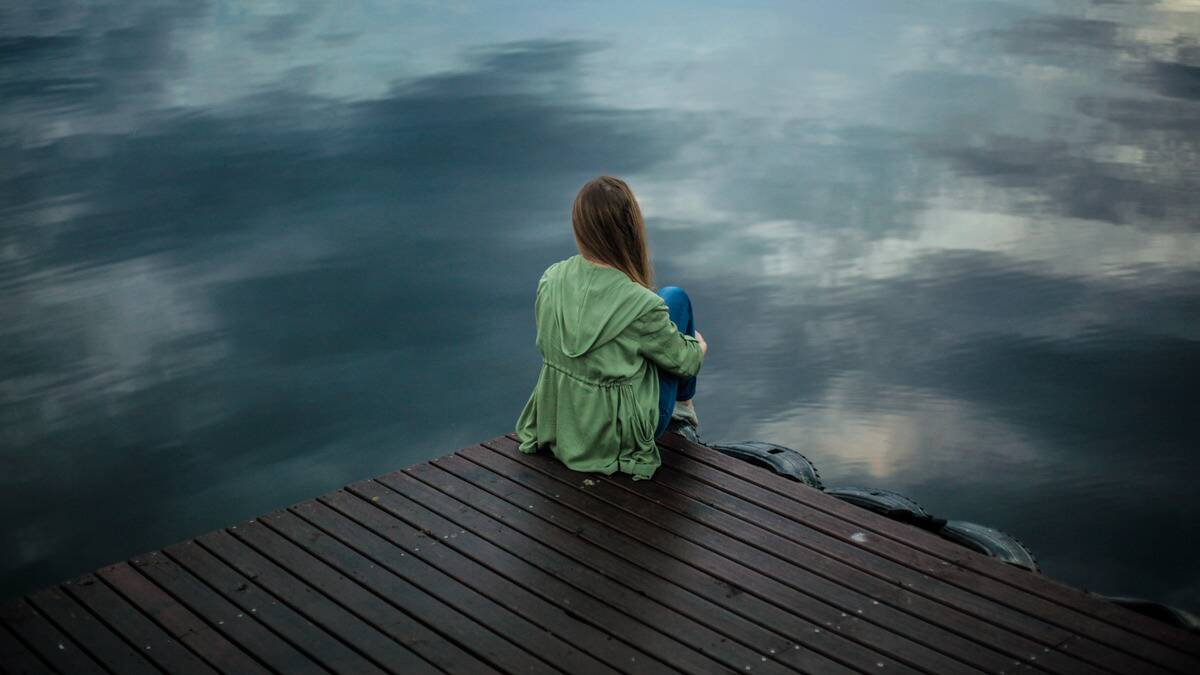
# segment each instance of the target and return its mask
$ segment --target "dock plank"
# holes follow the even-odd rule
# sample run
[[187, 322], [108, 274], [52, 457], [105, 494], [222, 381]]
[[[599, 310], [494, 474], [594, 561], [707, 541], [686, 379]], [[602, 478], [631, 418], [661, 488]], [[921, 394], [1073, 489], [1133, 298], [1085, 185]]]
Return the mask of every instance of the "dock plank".
[[[161, 655], [151, 654], [146, 649], [151, 644], [133, 641], [133, 646], [111, 628], [115, 625], [123, 629], [120, 623], [114, 624], [102, 607], [109, 603], [124, 605], [127, 611], [136, 615], [136, 611], [92, 575], [85, 575], [72, 581], [31, 594], [28, 599], [78, 643], [86, 646], [96, 659], [106, 667], [130, 675], [152, 674], [160, 671], [151, 662]], [[212, 672], [207, 667], [189, 654], [199, 667], [196, 672]], [[167, 656], [170, 650], [168, 645], [161, 656]], [[175, 649], [183, 649], [176, 643]], [[139, 619], [146, 620], [138, 614]]]
[[[915, 569], [875, 555], [854, 543], [856, 530], [835, 538], [814, 529], [820, 514], [808, 514], [802, 524], [732, 495], [677, 468], [697, 469], [686, 461], [678, 461], [667, 453], [663, 484], [673, 490], [737, 518], [726, 522], [727, 531], [747, 542], [768, 551], [798, 559], [806, 558], [823, 568], [825, 575], [848, 582], [878, 598], [917, 613], [924, 618], [961, 631], [967, 631], [985, 644], [1004, 649], [1010, 655], [1023, 660], [1032, 658], [1042, 667], [1058, 672], [1086, 672], [1097, 667], [1121, 666], [1132, 667], [1138, 663], [1127, 656], [1087, 639], [1081, 639], [1066, 630], [1021, 613], [1005, 605]], [[1073, 655], [1057, 654], [1054, 649], [1068, 639], [1073, 641]], [[752, 486], [734, 485], [733, 489], [753, 490]], [[809, 551], [819, 552], [819, 556], [808, 556]], [[1091, 665], [1084, 665], [1079, 659], [1086, 659]]]
[[[919, 633], [919, 623], [935, 623], [940, 632], [927, 638], [963, 654], [973, 653], [965, 640], [995, 648], [1004, 648], [1009, 657], [1036, 662], [1039, 667], [1056, 672], [1075, 673], [1093, 671], [1097, 664], [1089, 666], [1069, 656], [1051, 653], [1050, 648], [1069, 638], [1072, 634], [1008, 611], [1005, 606], [983, 602], [968, 594], [942, 593], [934, 580], [902, 566], [891, 565], [835, 540], [811, 541], [806, 547], [767, 528], [773, 524], [770, 513], [730, 503], [717, 491], [704, 489], [667, 469], [661, 485], [643, 487], [613, 480], [620, 487], [638, 492], [655, 503], [690, 515], [730, 536], [767, 554], [789, 561], [822, 576], [828, 583], [855, 589], [842, 600], [857, 611], [862, 611], [868, 600], [879, 621], [892, 627], [909, 626]], [[996, 661], [990, 654], [972, 662], [985, 668], [1002, 668], [1005, 663]], [[937, 602], [917, 593], [918, 589], [927, 591], [944, 602]], [[858, 564], [847, 564], [837, 555], [839, 551]], [[892, 614], [892, 607], [902, 611], [904, 615]], [[974, 618], [962, 610], [973, 609]], [[1035, 637], [1039, 643], [1019, 636]], [[1018, 636], [1008, 631], [1019, 630]]]
[[[141, 656], [168, 672], [204, 674], [215, 673], [213, 667], [190, 650], [110, 586], [94, 575], [88, 575], [63, 586], [81, 603], [85, 605], [126, 641], [136, 649]], [[121, 658], [105, 664], [120, 672], [131, 665]]]
[[[590, 624], [575, 612], [567, 610], [505, 577], [485, 564], [450, 546], [428, 546], [429, 539], [406, 523], [374, 504], [348, 492], [339, 492], [321, 498], [322, 503], [357, 523], [401, 549], [400, 560], [409, 555], [435, 566], [515, 612], [531, 620], [621, 672], [664, 672], [664, 667], [647, 654], [630, 646], [608, 631], [603, 624]], [[462, 531], [451, 531], [449, 539], [474, 536]]]
[[243, 575], [261, 585], [272, 594], [314, 623], [328, 630], [385, 671], [396, 673], [439, 673], [433, 665], [307, 583], [236, 539], [225, 530], [201, 536], [197, 540], [204, 548]]
[[0, 607], [0, 623], [7, 627], [22, 642], [26, 644], [55, 670], [62, 673], [79, 673], [83, 675], [102, 674], [107, 672], [85, 651], [24, 599], [17, 599]]
[[192, 540], [164, 548], [164, 554], [202, 580], [245, 613], [254, 613], [258, 620], [276, 632], [284, 641], [302, 651], [325, 668], [336, 673], [360, 673], [366, 675], [377, 675], [385, 672], [360, 654], [268, 592], [252, 580], [236, 572]]
[[[668, 434], [660, 440], [660, 448], [683, 455], [755, 484], [792, 501], [806, 505], [874, 532], [904, 548], [925, 553], [950, 565], [928, 565], [930, 571], [961, 569], [976, 573], [971, 579], [1003, 598], [1023, 601], [1021, 609], [1044, 619], [1048, 610], [1068, 622], [1082, 621], [1086, 627], [1096, 627], [1095, 619], [1120, 629], [1119, 634], [1105, 633], [1116, 638], [1116, 642], [1136, 647], [1146, 645], [1137, 637], [1143, 637], [1170, 649], [1165, 655], [1172, 662], [1180, 655], [1200, 656], [1200, 642], [1190, 633], [1127, 610], [1042, 575], [1029, 575], [1025, 571], [971, 551], [923, 530], [913, 528], [815, 491], [773, 473], [688, 441], [675, 434]], [[1177, 662], [1194, 673], [1200, 665], [1194, 658]], [[1026, 599], [1029, 595], [1049, 602], [1037, 605]], [[987, 584], [989, 580], [1000, 581], [1002, 586]]]
[[[786, 672], [777, 663], [767, 660], [765, 655], [751, 650], [697, 621], [686, 612], [679, 609], [674, 601], [661, 602], [649, 596], [645, 589], [635, 586], [636, 580], [611, 570], [606, 574], [578, 564], [553, 546], [544, 544], [515, 530], [501, 526], [499, 522], [476, 510], [467, 515], [460, 509], [447, 509], [455, 511], [449, 517], [462, 518], [464, 526], [478, 528], [499, 543], [526, 560], [580, 589], [586, 589], [630, 617], [638, 617], [650, 625], [675, 627], [680, 640], [698, 653], [735, 670], [743, 670], [748, 666], [758, 672]], [[402, 485], [406, 493], [421, 494], [423, 490], [430, 490], [423, 503], [453, 503], [444, 491], [439, 494], [414, 479], [413, 472], [436, 470], [424, 465], [406, 470], [403, 475], [382, 477], [380, 481], [390, 485]], [[686, 596], [677, 599], [686, 602]]]
[[[320, 530], [293, 513], [285, 511], [268, 514], [256, 520], [283, 536], [409, 616], [420, 617], [421, 622], [448, 642], [431, 647], [437, 649], [458, 648], [503, 672], [514, 673], [546, 671], [554, 668], [480, 623], [478, 611], [491, 609], [474, 605], [471, 614], [462, 612]], [[469, 662], [457, 661], [446, 663], [449, 668], [465, 668]], [[455, 584], [451, 587], [459, 595], [465, 595], [463, 586]]]
[[[577, 565], [583, 565], [606, 577], [619, 581], [630, 589], [667, 607], [727, 638], [728, 653], [719, 656], [732, 666], [744, 668], [749, 665], [758, 670], [775, 671], [774, 655], [791, 649], [787, 641], [735, 616], [723, 616], [712, 604], [676, 585], [663, 583], [644, 571], [600, 550], [589, 551], [587, 556], [571, 556], [566, 549], [570, 541], [562, 538], [559, 528], [546, 528], [542, 522], [517, 509], [509, 509], [507, 514], [498, 514], [492, 507], [496, 504], [488, 493], [430, 466], [415, 467], [410, 473], [427, 484], [470, 505], [530, 538], [570, 556]], [[713, 650], [713, 655], [718, 657], [718, 650]]]
[[290, 571], [382, 632], [439, 668], [461, 672], [496, 673], [496, 670], [402, 611], [389, 604], [373, 592], [257, 521], [250, 521], [230, 530], [235, 537]]
[[[545, 625], [535, 624], [523, 615], [531, 609], [519, 605], [516, 611], [511, 610], [468, 585], [466, 579], [445, 573], [415, 556], [406, 555], [397, 545], [370, 531], [322, 502], [308, 502], [292, 508], [293, 512], [313, 525], [368, 558], [374, 563], [404, 578], [497, 632], [532, 654], [537, 654], [566, 672], [612, 673], [617, 672], [559, 637]], [[362, 502], [344, 493], [340, 493], [341, 498]], [[542, 616], [543, 624], [550, 623]]]
[[218, 671], [252, 674], [264, 674], [268, 672], [261, 664], [223, 637], [158, 586], [136, 571], [127, 563], [120, 563], [99, 570], [96, 575], [120, 593], [126, 600], [135, 605], [176, 640], [183, 644]]
[[20, 642], [14, 634], [4, 626], [0, 624], [0, 666], [7, 675], [49, 675], [54, 673], [50, 666], [25, 645]]
[[[560, 464], [544, 458], [516, 453], [502, 456], [535, 472], [521, 474], [523, 484], [548, 494], [560, 494], [557, 498], [565, 503], [573, 500], [578, 509], [604, 514], [604, 519], [632, 533], [650, 536], [660, 531], [676, 535], [671, 548], [688, 552], [680, 558], [685, 562], [718, 571], [726, 582], [739, 585], [763, 599], [799, 615], [824, 628], [823, 636], [840, 635], [858, 643], [858, 652], [868, 647], [879, 651], [889, 658], [926, 672], [952, 673], [975, 672], [975, 668], [896, 632], [868, 621], [854, 610], [862, 607], [845, 607], [818, 595], [785, 585], [778, 580], [775, 561], [749, 560], [744, 556], [748, 551], [722, 550], [720, 534], [701, 524], [668, 511], [651, 515], [658, 520], [637, 522], [640, 498], [623, 492], [598, 477], [584, 490], [578, 490], [569, 482], [579, 480], [576, 475]], [[484, 462], [490, 460], [472, 448], [461, 453]], [[552, 484], [543, 484], [541, 480], [551, 480]]]
[[[609, 632], [634, 647], [650, 655], [650, 662], [639, 663], [638, 668], [648, 672], [708, 672], [723, 668], [679, 642], [662, 629], [620, 611], [597, 597], [562, 580], [552, 565], [549, 570], [532, 564], [508, 549], [495, 543], [495, 536], [504, 532], [499, 523], [482, 523], [465, 510], [457, 516], [462, 520], [451, 520], [424, 507], [433, 495], [427, 491], [409, 490], [410, 476], [388, 476], [375, 481], [352, 484], [349, 490], [431, 535], [429, 545], [437, 546], [433, 538], [447, 537], [444, 544], [462, 552], [501, 575], [563, 608], [567, 612]], [[407, 492], [401, 493], [383, 483], [390, 482]]]
[[[1100, 619], [1092, 612], [1097, 600], [1078, 591], [968, 550], [922, 530], [910, 527], [841, 501], [761, 469], [674, 436], [664, 442], [667, 458], [674, 451], [744, 480], [730, 487], [740, 498], [778, 512], [808, 526], [836, 528], [847, 539], [856, 532], [876, 533], [879, 537], [860, 537], [859, 546], [911, 567], [923, 573], [980, 594], [1037, 619], [1080, 635], [1084, 639], [1070, 641], [1072, 646], [1099, 652], [1094, 658], [1118, 664], [1125, 661], [1120, 651], [1180, 673], [1200, 672], [1200, 661], [1184, 650]], [[1143, 625], [1148, 619], [1130, 611], [1130, 625]], [[1177, 639], [1182, 632], [1167, 626], [1157, 632]], [[832, 519], [820, 519], [813, 511], [836, 516]], [[749, 483], [766, 489], [766, 493], [753, 491]], [[1121, 645], [1121, 649], [1106, 649], [1113, 644]]]
[[1039, 673], [1050, 675], [1200, 672], [1200, 636], [1168, 626], [1043, 576], [1015, 568], [669, 433], [658, 442], [664, 464], [651, 481], [569, 471], [549, 453], [521, 454], [511, 433], [115, 564], [0, 605], [0, 673], [327, 673], [377, 675], [384, 673], [581, 673], [589, 675], [678, 675], [682, 673]]
[[252, 607], [249, 612], [243, 611], [219, 595], [161, 553], [153, 552], [148, 555], [130, 560], [133, 567], [165, 590], [224, 637], [247, 653], [252, 655], [273, 671], [308, 675], [328, 672], [260, 623], [257, 617], [258, 607]]
[[[563, 537], [561, 528], [545, 539], [556, 540], [556, 546], [582, 564], [600, 563], [626, 582], [632, 581], [640, 591], [671, 601], [680, 588], [707, 600], [708, 604], [685, 603], [677, 606], [690, 609], [697, 620], [708, 622], [714, 628], [739, 639], [762, 654], [797, 669], [836, 672], [850, 668], [835, 661], [852, 643], [844, 643], [836, 636], [825, 638], [814, 632], [816, 624], [805, 624], [790, 634], [771, 624], [769, 615], [756, 622], [742, 614], [725, 611], [720, 599], [730, 595], [732, 588], [697, 572], [681, 571], [678, 562], [661, 555], [655, 560], [655, 551], [619, 535], [596, 537], [555, 507], [553, 502], [520, 485], [460, 458], [448, 457], [437, 461], [436, 465], [461, 480], [486, 492], [474, 493], [456, 487], [450, 481], [438, 481], [445, 489], [505, 524], [531, 536], [537, 536], [538, 528], [529, 522], [533, 517], [547, 518], [573, 536]], [[859, 661], [875, 666], [883, 656], [869, 653]], [[815, 643], [823, 645], [829, 656], [813, 650], [808, 642], [815, 636]], [[893, 664], [900, 673], [906, 669], [901, 665]], [[422, 478], [437, 480], [435, 474]]]

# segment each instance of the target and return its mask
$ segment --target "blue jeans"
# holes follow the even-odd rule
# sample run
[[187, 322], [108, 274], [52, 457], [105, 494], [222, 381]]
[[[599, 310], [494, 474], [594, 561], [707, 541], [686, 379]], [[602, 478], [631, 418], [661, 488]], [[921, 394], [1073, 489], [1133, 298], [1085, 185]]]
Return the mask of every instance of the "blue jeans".
[[[696, 389], [696, 377], [680, 378], [664, 371], [659, 368], [659, 418], [655, 438], [661, 436], [667, 429], [676, 401], [689, 400], [694, 397]], [[668, 309], [670, 319], [684, 335], [695, 336], [694, 320], [690, 298], [683, 289], [675, 286], [667, 286], [658, 290], [658, 295], [664, 299]]]

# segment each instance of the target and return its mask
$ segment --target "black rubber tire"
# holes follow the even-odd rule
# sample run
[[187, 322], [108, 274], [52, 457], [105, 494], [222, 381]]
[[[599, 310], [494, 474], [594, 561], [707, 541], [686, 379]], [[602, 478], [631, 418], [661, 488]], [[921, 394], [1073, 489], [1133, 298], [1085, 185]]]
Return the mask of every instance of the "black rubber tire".
[[947, 520], [934, 517], [914, 500], [898, 493], [888, 490], [847, 486], [825, 488], [825, 493], [847, 502], [885, 516], [891, 519], [906, 523], [935, 533], [940, 532]]
[[744, 441], [738, 442], [707, 444], [711, 448], [727, 455], [767, 469], [777, 474], [820, 490], [823, 486], [819, 473], [814, 464], [803, 454], [793, 449], [776, 444], [759, 441]]
[[1032, 551], [1016, 538], [999, 530], [975, 523], [951, 520], [947, 522], [939, 533], [944, 538], [981, 553], [1033, 572], [1041, 572]]

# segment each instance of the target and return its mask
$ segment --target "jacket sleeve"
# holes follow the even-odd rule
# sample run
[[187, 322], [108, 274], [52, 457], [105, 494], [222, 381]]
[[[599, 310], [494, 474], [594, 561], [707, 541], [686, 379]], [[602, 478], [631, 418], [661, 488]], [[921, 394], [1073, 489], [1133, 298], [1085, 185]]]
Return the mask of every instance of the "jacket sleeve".
[[693, 337], [684, 335], [670, 319], [666, 305], [661, 304], [635, 320], [631, 327], [635, 330], [639, 341], [639, 353], [673, 375], [686, 378], [696, 375], [700, 368], [703, 357], [698, 341]]

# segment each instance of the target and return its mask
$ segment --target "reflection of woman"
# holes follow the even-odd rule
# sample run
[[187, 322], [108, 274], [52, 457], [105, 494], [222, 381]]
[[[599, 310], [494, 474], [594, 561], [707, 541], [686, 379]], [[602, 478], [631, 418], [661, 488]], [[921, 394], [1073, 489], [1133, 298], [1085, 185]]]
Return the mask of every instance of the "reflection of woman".
[[661, 463], [655, 440], [671, 427], [694, 435], [697, 421], [692, 403], [698, 371], [708, 345], [694, 328], [690, 299], [680, 287], [651, 290], [653, 274], [640, 207], [626, 182], [606, 175], [587, 182], [578, 193], [572, 209], [572, 224], [579, 254], [551, 265], [539, 280], [535, 304], [538, 348], [544, 360], [536, 385], [516, 424], [522, 452], [532, 453], [545, 446], [571, 469], [609, 474], [619, 471], [649, 479]]

